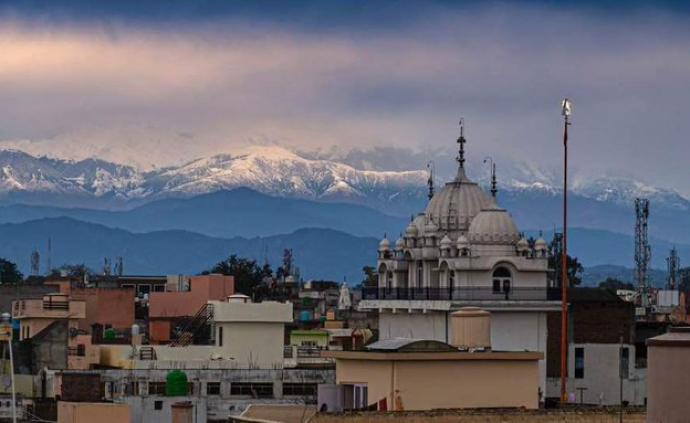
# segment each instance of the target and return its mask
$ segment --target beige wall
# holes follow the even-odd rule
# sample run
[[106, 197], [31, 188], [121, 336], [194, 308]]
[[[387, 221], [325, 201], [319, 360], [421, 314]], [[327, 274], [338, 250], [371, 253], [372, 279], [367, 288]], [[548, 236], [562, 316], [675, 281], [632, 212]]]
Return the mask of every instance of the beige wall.
[[61, 400], [58, 404], [58, 423], [91, 423], [95, 422], [102, 423], [129, 423], [131, 420], [129, 406], [125, 404], [103, 403], [85, 403], [63, 402]]
[[[432, 421], [436, 423], [574, 423], [619, 423], [619, 416], [616, 410], [588, 409], [590, 410], [547, 411], [543, 410], [535, 411], [506, 410], [496, 411], [445, 411], [410, 413], [387, 413], [369, 412], [338, 414], [317, 414], [309, 422], [314, 423], [390, 423], [394, 421], [398, 423], [426, 423]], [[623, 423], [645, 423], [645, 413], [641, 411], [626, 411], [623, 416]]]
[[431, 361], [351, 360], [338, 359], [336, 367], [336, 383], [341, 384], [368, 384], [368, 402], [372, 404], [386, 397], [390, 409], [392, 403], [394, 390], [404, 410], [420, 410], [442, 408], [522, 407], [531, 408], [538, 408], [538, 365], [536, 360], [435, 360]]
[[647, 389], [648, 401], [647, 407], [649, 423], [676, 423], [687, 422], [690, 417], [690, 391], [687, 384], [687, 375], [690, 368], [690, 346], [655, 346], [649, 345], [648, 351]]
[[240, 322], [217, 323], [216, 331], [223, 327], [223, 343], [220, 347], [218, 336], [216, 334], [217, 350], [224, 358], [232, 358], [239, 368], [258, 368], [262, 369], [283, 368], [284, 323]]

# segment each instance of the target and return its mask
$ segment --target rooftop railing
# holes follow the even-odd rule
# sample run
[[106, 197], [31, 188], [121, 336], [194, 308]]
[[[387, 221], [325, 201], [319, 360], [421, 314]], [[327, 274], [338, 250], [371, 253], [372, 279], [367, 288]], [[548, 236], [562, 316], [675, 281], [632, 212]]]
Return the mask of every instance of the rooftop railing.
[[362, 299], [367, 300], [427, 300], [450, 301], [539, 301], [555, 301], [560, 300], [561, 296], [560, 288], [534, 287], [512, 287], [506, 290], [496, 290], [491, 287], [434, 288], [391, 288], [365, 287], [362, 291]]

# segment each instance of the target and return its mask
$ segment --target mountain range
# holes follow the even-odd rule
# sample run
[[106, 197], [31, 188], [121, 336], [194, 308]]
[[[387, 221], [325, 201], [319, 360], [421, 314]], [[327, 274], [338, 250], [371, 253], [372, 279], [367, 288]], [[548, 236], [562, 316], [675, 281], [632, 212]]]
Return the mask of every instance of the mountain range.
[[[23, 228], [33, 234], [25, 240], [14, 231], [14, 238], [3, 237], [3, 253], [26, 266], [32, 249], [41, 249], [56, 226], [65, 225], [83, 232], [85, 249], [66, 241], [64, 261], [98, 263], [105, 257], [126, 255], [130, 271], [160, 273], [174, 272], [178, 268], [193, 273], [209, 266], [208, 257], [216, 261], [232, 249], [263, 261], [267, 246], [277, 246], [268, 260], [278, 260], [281, 246], [304, 249], [304, 258], [339, 248], [338, 264], [318, 261], [299, 263], [307, 271], [306, 277], [359, 278], [361, 267], [374, 261], [375, 242], [385, 234], [394, 239], [412, 215], [423, 210], [427, 201], [427, 170], [405, 170], [409, 163], [395, 160], [396, 151], [373, 148], [369, 154], [351, 152], [347, 155], [296, 152], [277, 146], [254, 146], [232, 153], [197, 159], [181, 165], [146, 170], [94, 158], [79, 161], [35, 155], [16, 150], [0, 150], [0, 222], [4, 230]], [[651, 199], [650, 233], [654, 267], [665, 268], [664, 258], [670, 248], [676, 244], [682, 257], [690, 255], [690, 201], [677, 192], [618, 177], [574, 178], [570, 195], [571, 250], [588, 267], [604, 265], [632, 267], [634, 215], [632, 208], [635, 197]], [[558, 172], [519, 162], [509, 162], [501, 167], [498, 202], [510, 212], [520, 228], [535, 236], [540, 229], [547, 237], [561, 225], [561, 190]], [[436, 191], [452, 175], [453, 161], [451, 155], [439, 155], [434, 161], [447, 163], [435, 170]], [[483, 185], [488, 179], [485, 166], [476, 160], [469, 162], [468, 174]], [[302, 242], [304, 229], [318, 235], [314, 245]], [[183, 252], [190, 254], [188, 259], [167, 260]], [[198, 246], [193, 253], [186, 246]]]

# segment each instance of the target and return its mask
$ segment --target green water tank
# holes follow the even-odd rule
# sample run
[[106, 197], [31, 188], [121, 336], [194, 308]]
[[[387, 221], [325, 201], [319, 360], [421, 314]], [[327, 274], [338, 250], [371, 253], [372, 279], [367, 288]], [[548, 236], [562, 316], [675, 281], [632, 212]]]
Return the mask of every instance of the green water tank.
[[167, 374], [166, 378], [166, 382], [165, 391], [166, 396], [186, 396], [188, 389], [188, 380], [187, 375], [183, 372], [179, 370], [173, 370]]
[[109, 328], [104, 331], [104, 336], [103, 334], [104, 339], [109, 340], [114, 340], [116, 336], [116, 333], [114, 329], [110, 328]]

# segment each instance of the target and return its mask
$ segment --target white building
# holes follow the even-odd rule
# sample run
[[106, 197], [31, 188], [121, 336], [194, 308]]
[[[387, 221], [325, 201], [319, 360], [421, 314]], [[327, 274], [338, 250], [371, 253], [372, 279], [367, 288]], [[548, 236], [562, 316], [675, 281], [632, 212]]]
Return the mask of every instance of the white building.
[[[431, 198], [426, 210], [414, 218], [393, 246], [386, 237], [380, 242], [378, 254], [378, 287], [365, 289], [359, 308], [379, 310], [379, 335], [382, 339], [399, 337], [436, 340], [449, 342], [449, 314], [464, 306], [478, 306], [492, 312], [492, 345], [495, 350], [520, 351], [524, 350], [546, 352], [547, 324], [546, 312], [560, 309], [558, 290], [549, 288], [547, 278], [548, 262], [546, 241], [540, 238], [532, 245], [520, 235], [509, 213], [496, 203], [495, 174], [492, 183], [491, 195], [487, 195], [478, 184], [470, 180], [465, 173], [464, 144], [466, 140], [460, 132], [457, 176]], [[546, 380], [545, 360], [540, 361], [541, 388], [544, 393]]]

